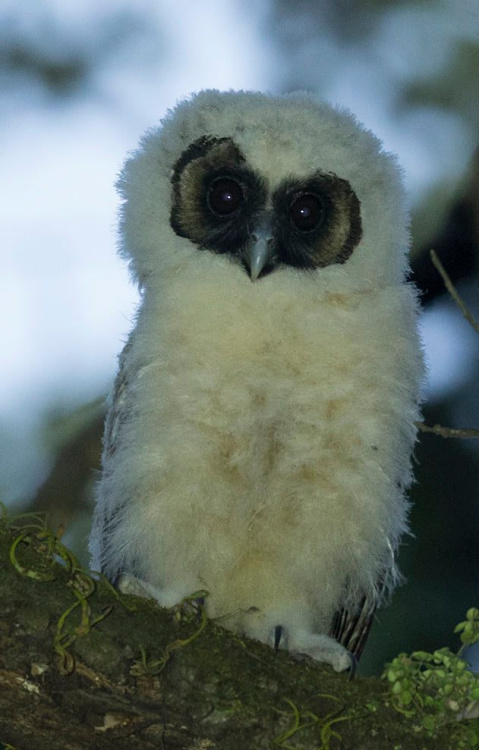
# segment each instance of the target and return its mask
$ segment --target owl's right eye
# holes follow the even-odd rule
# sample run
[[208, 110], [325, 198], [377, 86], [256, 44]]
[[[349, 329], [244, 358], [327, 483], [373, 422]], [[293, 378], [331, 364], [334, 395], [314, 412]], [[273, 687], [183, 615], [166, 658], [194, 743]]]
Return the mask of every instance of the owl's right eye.
[[235, 212], [242, 204], [244, 200], [244, 194], [241, 185], [235, 180], [229, 177], [216, 179], [210, 186], [208, 190], [207, 197], [208, 206], [213, 213], [220, 216], [227, 216]]
[[325, 213], [324, 202], [321, 197], [313, 193], [302, 193], [295, 199], [290, 208], [290, 218], [297, 229], [303, 232], [308, 232], [317, 229], [323, 221]]

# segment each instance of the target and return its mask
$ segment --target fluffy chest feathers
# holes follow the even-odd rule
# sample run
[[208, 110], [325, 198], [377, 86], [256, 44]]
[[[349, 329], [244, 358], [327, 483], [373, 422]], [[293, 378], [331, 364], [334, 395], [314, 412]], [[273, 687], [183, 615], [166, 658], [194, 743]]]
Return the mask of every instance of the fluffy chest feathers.
[[[131, 357], [139, 366], [136, 400], [135, 452], [150, 456], [147, 464], [130, 460], [132, 474], [144, 493], [150, 521], [162, 526], [166, 502], [168, 523], [173, 515], [184, 533], [204, 534], [212, 566], [222, 554], [234, 559], [241, 543], [251, 550], [279, 547], [284, 552], [286, 528], [292, 548], [303, 545], [304, 525], [309, 526], [308, 542], [317, 547], [316, 562], [331, 552], [331, 538], [342, 536], [349, 549], [342, 544], [332, 555], [341, 570], [340, 556], [365, 555], [374, 536], [381, 535], [378, 556], [384, 555], [388, 534], [405, 510], [396, 503], [397, 466], [404, 462], [411, 435], [402, 446], [390, 423], [410, 420], [399, 401], [408, 376], [400, 361], [409, 354], [411, 316], [403, 302], [412, 294], [406, 286], [346, 295], [319, 294], [306, 284], [262, 282], [253, 285], [241, 271], [232, 276], [199, 275], [197, 268], [194, 277], [179, 280], [145, 301]], [[385, 359], [380, 354], [386, 345], [393, 354]], [[156, 460], [159, 467], [154, 473], [149, 465]]]

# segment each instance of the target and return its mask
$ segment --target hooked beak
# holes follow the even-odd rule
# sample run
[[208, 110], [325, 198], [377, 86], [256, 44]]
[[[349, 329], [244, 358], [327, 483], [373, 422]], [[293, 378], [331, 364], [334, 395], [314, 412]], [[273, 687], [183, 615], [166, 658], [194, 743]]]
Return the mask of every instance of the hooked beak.
[[263, 270], [271, 260], [273, 255], [273, 234], [271, 216], [266, 210], [259, 217], [251, 233], [248, 245], [245, 254], [245, 259], [248, 266], [251, 280], [253, 282], [257, 280]]

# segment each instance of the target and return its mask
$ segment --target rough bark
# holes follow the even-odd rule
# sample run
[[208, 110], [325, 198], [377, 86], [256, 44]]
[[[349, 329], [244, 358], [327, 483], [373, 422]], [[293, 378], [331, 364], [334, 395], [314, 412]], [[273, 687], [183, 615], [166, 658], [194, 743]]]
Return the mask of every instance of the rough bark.
[[[92, 582], [45, 532], [0, 526], [0, 748], [11, 745], [17, 750], [132, 750], [136, 748], [168, 750], [220, 750], [287, 748], [297, 750], [414, 748], [449, 749], [456, 746], [450, 735], [428, 738], [408, 719], [391, 707], [388, 685], [377, 679], [356, 677], [353, 681], [309, 660], [298, 661], [286, 653], [275, 654], [268, 646], [233, 635], [188, 606], [174, 612], [160, 609], [154, 602], [117, 595], [104, 581]], [[51, 560], [52, 552], [64, 558], [63, 564]]]

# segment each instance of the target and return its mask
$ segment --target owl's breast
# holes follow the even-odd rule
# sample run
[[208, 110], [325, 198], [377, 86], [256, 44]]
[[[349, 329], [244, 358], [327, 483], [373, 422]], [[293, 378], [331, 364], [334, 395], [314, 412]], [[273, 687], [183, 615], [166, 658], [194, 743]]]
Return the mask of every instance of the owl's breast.
[[321, 298], [299, 285], [290, 289], [261, 281], [253, 284], [245, 276], [236, 284], [189, 284], [187, 296], [174, 295], [177, 303], [170, 305], [168, 318], [162, 317], [163, 355], [160, 411], [168, 410], [167, 422], [175, 456], [198, 476], [200, 465], [216, 465], [215, 478], [238, 491], [258, 491], [272, 479], [321, 486], [339, 464], [355, 471], [359, 463], [378, 462], [378, 447], [391, 414], [390, 396], [398, 376], [393, 359], [400, 337], [397, 323], [386, 310], [389, 294], [376, 292], [371, 301], [367, 296], [325, 295]]
[[[405, 507], [401, 494], [410, 477], [409, 456], [415, 433], [418, 373], [421, 367], [412, 294], [406, 287], [376, 289], [367, 294], [315, 294], [311, 285], [273, 285], [274, 272], [269, 286], [262, 281], [242, 285], [209, 276], [207, 284], [180, 283], [165, 290], [156, 319], [146, 304], [141, 312], [132, 356], [142, 359], [141, 376], [130, 396], [134, 399], [136, 455], [124, 477], [143, 498], [157, 536], [161, 531], [163, 548], [176, 538], [195, 539], [207, 570], [215, 571], [221, 558], [232, 568], [246, 556], [285, 554], [284, 535], [288, 535], [291, 566], [307, 542], [304, 561], [313, 559], [342, 581], [342, 568], [352, 556], [358, 561], [366, 559], [379, 538], [385, 555], [404, 524]], [[317, 586], [318, 567], [313, 577]]]

